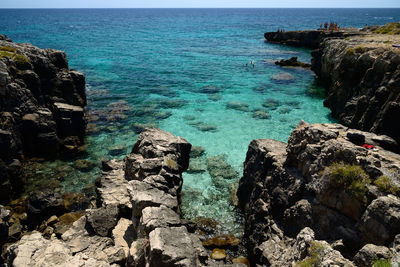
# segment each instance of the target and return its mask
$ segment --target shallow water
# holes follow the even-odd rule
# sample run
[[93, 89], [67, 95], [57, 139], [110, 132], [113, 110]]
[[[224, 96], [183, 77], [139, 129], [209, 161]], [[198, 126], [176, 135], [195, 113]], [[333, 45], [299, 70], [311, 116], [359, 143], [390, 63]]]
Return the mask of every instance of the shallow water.
[[[315, 28], [327, 20], [337, 21], [340, 25], [361, 27], [366, 23], [381, 24], [400, 19], [399, 9], [197, 9], [152, 9], [104, 10], [100, 9], [70, 10], [50, 10], [0, 10], [0, 30], [16, 42], [29, 42], [43, 48], [50, 47], [66, 51], [72, 68], [77, 69], [85, 74], [87, 81], [89, 124], [90, 132], [87, 138], [88, 154], [81, 158], [95, 162], [96, 167], [85, 173], [76, 169], [74, 159], [49, 162], [34, 166], [34, 174], [30, 178], [30, 189], [47, 185], [50, 180], [59, 181], [65, 191], [93, 193], [93, 182], [99, 174], [100, 159], [116, 157], [121, 158], [130, 150], [143, 126], [156, 126], [185, 138], [194, 145], [205, 147], [205, 155], [195, 160], [197, 173], [185, 173], [182, 197], [182, 209], [186, 218], [202, 217], [215, 217], [221, 224], [221, 230], [241, 234], [241, 219], [232, 203], [231, 197], [241, 173], [248, 145], [252, 139], [269, 138], [286, 141], [291, 131], [301, 119], [310, 122], [331, 122], [330, 113], [322, 104], [321, 89], [314, 85], [313, 73], [307, 70], [282, 68], [272, 64], [275, 60], [296, 56], [303, 62], [311, 61], [308, 50], [285, 47], [264, 42], [263, 33], [281, 28], [289, 30]], [[222, 161], [225, 170], [228, 163], [234, 170], [229, 178], [211, 177], [207, 169], [207, 158], [225, 154], [226, 162]], [[254, 60], [254, 67], [246, 64]]]

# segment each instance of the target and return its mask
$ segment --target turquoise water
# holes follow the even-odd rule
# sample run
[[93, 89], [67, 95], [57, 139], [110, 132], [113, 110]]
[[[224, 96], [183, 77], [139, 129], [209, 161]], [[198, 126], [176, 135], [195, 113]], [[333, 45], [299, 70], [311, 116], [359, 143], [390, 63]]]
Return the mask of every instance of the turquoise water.
[[[316, 28], [325, 21], [333, 20], [344, 26], [361, 26], [365, 24], [381, 24], [400, 19], [400, 9], [298, 9], [147, 9], [107, 10], [98, 9], [70, 10], [0, 10], [0, 31], [18, 42], [28, 42], [43, 48], [54, 48], [67, 51], [70, 67], [85, 73], [87, 81], [89, 127], [87, 155], [81, 158], [94, 162], [96, 167], [85, 173], [75, 168], [74, 159], [53, 161], [34, 165], [34, 174], [30, 178], [31, 187], [46, 185], [50, 179], [59, 181], [64, 190], [93, 194], [93, 182], [100, 173], [99, 163], [101, 159], [116, 157], [121, 158], [129, 152], [143, 126], [156, 126], [185, 138], [194, 145], [205, 147], [205, 155], [194, 160], [197, 165], [197, 173], [185, 173], [182, 197], [182, 209], [186, 218], [213, 217], [220, 222], [222, 231], [241, 234], [241, 221], [231, 197], [242, 170], [248, 144], [255, 138], [270, 138], [286, 141], [291, 131], [301, 119], [310, 122], [331, 122], [329, 111], [323, 107], [320, 88], [314, 85], [313, 73], [307, 70], [282, 68], [274, 65], [273, 61], [294, 56], [305, 62], [310, 61], [310, 51], [269, 44], [264, 41], [262, 33], [280, 28], [297, 29]], [[207, 158], [220, 155], [218, 162], [222, 162], [220, 169], [231, 170], [228, 178], [212, 178], [207, 168]], [[209, 163], [215, 162], [217, 158], [210, 158]], [[246, 66], [251, 60], [255, 64]]]

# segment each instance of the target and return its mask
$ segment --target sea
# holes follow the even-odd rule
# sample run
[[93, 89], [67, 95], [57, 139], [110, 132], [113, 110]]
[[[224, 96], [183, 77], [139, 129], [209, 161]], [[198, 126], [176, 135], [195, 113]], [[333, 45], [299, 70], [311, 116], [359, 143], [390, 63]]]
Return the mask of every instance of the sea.
[[[316, 84], [313, 72], [299, 68], [283, 68], [275, 65], [274, 61], [295, 56], [302, 62], [311, 62], [310, 50], [266, 43], [263, 35], [266, 31], [316, 29], [325, 22], [334, 22], [343, 27], [362, 27], [366, 25], [379, 25], [400, 20], [400, 9], [0, 9], [0, 32], [16, 42], [30, 43], [41, 48], [61, 49], [67, 53], [70, 68], [86, 74], [87, 92], [88, 134], [86, 138], [87, 153], [79, 157], [32, 163], [28, 170], [26, 193], [43, 188], [56, 181], [64, 192], [75, 192], [94, 195], [94, 182], [101, 172], [101, 161], [113, 158], [121, 159], [130, 152], [142, 128], [153, 126], [183, 137], [194, 146], [202, 147], [205, 151], [191, 160], [190, 171], [183, 174], [182, 207], [183, 216], [188, 219], [200, 217], [213, 218], [218, 221], [220, 231], [237, 235], [242, 233], [242, 217], [236, 205], [235, 191], [243, 171], [243, 164], [249, 144], [253, 139], [270, 138], [286, 142], [291, 132], [301, 120], [311, 123], [327, 123], [336, 121], [330, 116], [330, 110], [323, 106], [324, 90]], [[94, 169], [82, 171], [76, 168], [76, 159], [87, 160], [94, 164]]]

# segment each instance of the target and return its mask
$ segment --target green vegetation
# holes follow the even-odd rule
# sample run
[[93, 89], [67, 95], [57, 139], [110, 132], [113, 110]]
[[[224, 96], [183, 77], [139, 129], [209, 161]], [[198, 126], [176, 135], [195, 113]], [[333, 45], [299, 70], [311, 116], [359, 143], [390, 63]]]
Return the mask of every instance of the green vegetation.
[[366, 51], [367, 49], [365, 47], [361, 46], [355, 46], [357, 47], [352, 47], [347, 49], [346, 54], [349, 55], [353, 55], [362, 53]]
[[308, 256], [304, 259], [302, 261], [298, 262], [296, 266], [299, 267], [309, 267], [318, 266], [321, 262], [321, 255], [323, 252], [325, 248], [325, 246], [315, 241], [312, 241], [311, 245], [308, 250], [309, 256]]
[[167, 158], [166, 161], [166, 163], [168, 167], [175, 170], [178, 169], [178, 165], [176, 161], [170, 158]]
[[361, 201], [365, 203], [367, 202], [366, 194], [367, 190], [366, 184], [370, 184], [371, 181], [369, 177], [361, 167], [357, 165], [352, 165], [341, 162], [339, 163], [334, 163], [329, 167], [325, 168], [324, 173], [330, 176], [331, 181], [339, 185], [344, 187], [352, 196]]
[[389, 178], [388, 176], [382, 175], [374, 181], [374, 183], [378, 188], [380, 191], [392, 194], [400, 197], [400, 187], [394, 183], [393, 179]]
[[17, 52], [15, 48], [7, 46], [1, 46], [0, 49], [0, 58], [8, 57], [9, 58], [15, 61], [16, 64], [19, 69], [25, 69], [29, 68], [29, 59], [25, 56], [21, 54], [17, 54]]
[[400, 34], [400, 23], [398, 22], [392, 22], [394, 23], [389, 23], [381, 27], [380, 27], [374, 31], [374, 33], [383, 34], [388, 34], [392, 35], [396, 34]]
[[376, 260], [372, 262], [372, 267], [391, 267], [392, 265], [389, 259], [376, 259]]

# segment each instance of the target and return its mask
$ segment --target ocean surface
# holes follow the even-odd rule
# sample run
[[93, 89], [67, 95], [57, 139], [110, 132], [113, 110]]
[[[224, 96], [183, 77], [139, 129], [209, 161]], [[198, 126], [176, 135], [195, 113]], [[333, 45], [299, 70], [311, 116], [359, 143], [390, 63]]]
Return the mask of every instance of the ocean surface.
[[87, 154], [79, 158], [94, 162], [96, 167], [89, 171], [84, 172], [75, 168], [75, 159], [69, 159], [31, 164], [28, 190], [48, 186], [49, 182], [59, 181], [63, 190], [93, 194], [93, 183], [100, 173], [100, 160], [117, 157], [122, 159], [131, 149], [141, 129], [146, 126], [155, 126], [183, 137], [195, 146], [202, 146], [205, 150], [204, 155], [192, 160], [191, 172], [183, 174], [182, 209], [185, 217], [191, 219], [198, 217], [212, 217], [220, 222], [220, 230], [240, 235], [242, 231], [241, 218], [235, 207], [234, 190], [241, 175], [248, 145], [253, 139], [270, 138], [285, 141], [301, 119], [311, 123], [333, 122], [329, 110], [323, 107], [323, 89], [314, 84], [313, 72], [304, 69], [282, 68], [272, 64], [276, 60], [296, 56], [303, 62], [310, 62], [310, 51], [265, 43], [263, 35], [265, 31], [315, 29], [326, 21], [335, 21], [341, 26], [361, 27], [366, 24], [377, 25], [400, 20], [400, 9], [24, 9], [0, 9], [0, 32], [17, 42], [28, 42], [42, 48], [52, 48], [66, 51], [70, 67], [84, 73], [87, 82], [89, 133], [86, 140], [88, 145]]

